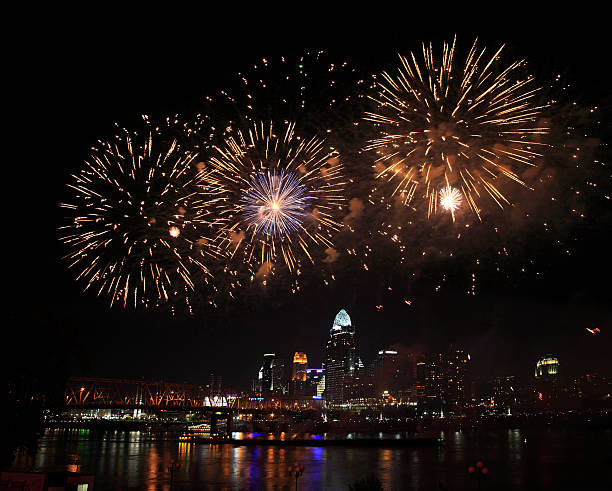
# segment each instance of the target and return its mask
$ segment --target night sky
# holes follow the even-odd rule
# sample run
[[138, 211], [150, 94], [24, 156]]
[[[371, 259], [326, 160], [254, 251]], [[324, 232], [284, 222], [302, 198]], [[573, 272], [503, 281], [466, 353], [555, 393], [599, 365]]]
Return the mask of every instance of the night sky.
[[[226, 87], [235, 71], [240, 71], [262, 56], [302, 52], [305, 48], [324, 49], [374, 74], [393, 65], [396, 52], [419, 48], [421, 40], [439, 42], [455, 34], [467, 44], [477, 35], [488, 45], [507, 42], [510, 54], [527, 58], [538, 76], [565, 73], [583, 105], [599, 105], [605, 114], [597, 138], [609, 137], [609, 81], [605, 75], [609, 58], [603, 21], [572, 12], [562, 16], [522, 11], [514, 15], [483, 12], [432, 19], [427, 10], [350, 13], [340, 7], [317, 12], [309, 3], [303, 17], [271, 11], [245, 12], [211, 11], [197, 22], [187, 12], [171, 14], [165, 21], [124, 17], [111, 11], [83, 13], [72, 21], [60, 11], [32, 13], [17, 22], [24, 27], [9, 50], [11, 89], [5, 91], [15, 136], [4, 142], [10, 156], [4, 164], [9, 173], [5, 178], [5, 275], [8, 351], [16, 360], [33, 355], [64, 360], [73, 375], [129, 377], [207, 383], [211, 371], [223, 376], [226, 385], [249, 387], [265, 352], [275, 352], [289, 360], [294, 351], [305, 351], [313, 368], [322, 364], [327, 334], [337, 310], [345, 308], [356, 325], [362, 359], [368, 363], [380, 347], [400, 346], [417, 350], [442, 349], [452, 341], [470, 351], [477, 374], [529, 376], [538, 354], [555, 353], [569, 374], [598, 370], [610, 374], [612, 319], [609, 248], [610, 210], [597, 205], [587, 211], [593, 219], [572, 234], [579, 236], [573, 256], [537, 257], [546, 247], [536, 244], [529, 250], [546, 265], [547, 276], [485, 283], [475, 296], [467, 296], [464, 287], [451, 285], [440, 294], [395, 283], [393, 292], [388, 291], [387, 278], [347, 271], [340, 276], [352, 279], [328, 289], [308, 285], [300, 295], [258, 293], [228, 309], [202, 312], [191, 318], [152, 312], [139, 313], [107, 308], [106, 301], [83, 293], [60, 259], [64, 249], [57, 239], [62, 214], [57, 205], [66, 195], [65, 185], [70, 173], [78, 170], [95, 140], [112, 134], [114, 121], [128, 127], [144, 113], [156, 118], [193, 111], [204, 94]], [[588, 334], [586, 327], [602, 329], [597, 337]], [[408, 291], [413, 305], [403, 303]]]

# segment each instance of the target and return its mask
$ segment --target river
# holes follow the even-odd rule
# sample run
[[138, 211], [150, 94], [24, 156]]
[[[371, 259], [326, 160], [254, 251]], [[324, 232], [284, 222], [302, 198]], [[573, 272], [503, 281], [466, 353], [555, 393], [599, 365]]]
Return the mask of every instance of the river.
[[[79, 455], [81, 471], [96, 474], [95, 490], [170, 490], [169, 464], [174, 459], [181, 465], [174, 477], [174, 490], [294, 490], [296, 481], [287, 474], [288, 465], [298, 462], [305, 467], [303, 476], [299, 478], [299, 490], [348, 490], [350, 485], [369, 475], [378, 477], [385, 490], [441, 490], [485, 489], [495, 490], [538, 489], [572, 490], [587, 489], [612, 489], [612, 429], [546, 428], [478, 430], [441, 432], [446, 444], [442, 447], [298, 447], [211, 445], [182, 442], [172, 433], [157, 433], [68, 429], [48, 429], [40, 440], [38, 451], [31, 462], [38, 469], [53, 469], [65, 464], [70, 454]], [[480, 483], [471, 478], [467, 468], [478, 461], [482, 460], [490, 472]]]

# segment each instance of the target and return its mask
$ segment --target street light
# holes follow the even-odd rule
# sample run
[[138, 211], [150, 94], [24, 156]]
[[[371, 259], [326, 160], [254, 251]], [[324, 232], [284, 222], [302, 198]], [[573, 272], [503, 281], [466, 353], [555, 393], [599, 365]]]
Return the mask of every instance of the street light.
[[304, 466], [299, 464], [300, 463], [296, 462], [293, 465], [288, 467], [288, 475], [291, 476], [295, 476], [295, 487], [296, 491], [298, 490], [298, 478], [302, 476], [304, 472]]

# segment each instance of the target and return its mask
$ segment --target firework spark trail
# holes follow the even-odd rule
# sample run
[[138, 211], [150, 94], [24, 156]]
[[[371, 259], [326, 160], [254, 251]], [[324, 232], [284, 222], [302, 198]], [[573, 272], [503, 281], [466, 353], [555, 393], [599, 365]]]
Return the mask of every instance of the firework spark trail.
[[526, 186], [519, 174], [520, 167], [533, 165], [545, 143], [541, 141], [549, 128], [538, 125], [538, 118], [543, 107], [535, 102], [539, 88], [533, 86], [533, 77], [520, 78], [518, 71], [525, 65], [525, 61], [517, 61], [504, 68], [497, 63], [503, 46], [489, 57], [485, 56], [486, 48], [479, 49], [475, 40], [462, 69], [455, 62], [455, 40], [450, 44], [444, 42], [440, 61], [436, 59], [432, 45], [422, 45], [423, 60], [419, 62], [413, 52], [409, 57], [400, 55], [401, 66], [395, 76], [385, 72], [377, 83], [377, 95], [370, 97], [376, 106], [376, 111], [367, 112], [364, 119], [374, 124], [381, 134], [370, 141], [364, 149], [375, 151], [377, 155], [375, 163], [376, 177], [394, 182], [390, 196], [399, 196], [404, 204], [410, 205], [421, 196], [428, 204], [428, 217], [434, 210], [442, 188], [449, 186], [460, 189], [463, 199], [480, 220], [482, 195], [486, 195], [501, 208], [510, 203], [497, 183], [502, 177]]
[[294, 123], [288, 124], [281, 135], [275, 135], [273, 125], [259, 122], [246, 133], [240, 131], [215, 148], [216, 152], [209, 161], [214, 179], [218, 181], [223, 191], [221, 215], [226, 222], [218, 237], [218, 242], [234, 256], [242, 257], [252, 272], [265, 264], [275, 265], [281, 260], [290, 271], [298, 273], [302, 257], [314, 263], [312, 247], [319, 246], [325, 249], [333, 246], [332, 236], [341, 226], [337, 216], [344, 203], [342, 167], [336, 151], [325, 146], [324, 140], [314, 137], [308, 140], [296, 136]]
[[60, 240], [70, 248], [65, 257], [69, 268], [77, 271], [77, 279], [85, 282], [85, 290], [91, 289], [109, 298], [111, 306], [117, 302], [135, 307], [159, 306], [187, 290], [193, 290], [200, 281], [208, 282], [211, 274], [207, 264], [219, 257], [220, 252], [212, 240], [212, 226], [216, 219], [213, 210], [219, 199], [216, 184], [209, 174], [197, 169], [194, 163], [194, 154], [183, 152], [174, 141], [169, 145], [160, 145], [152, 128], [147, 124], [147, 134], [143, 138], [124, 129], [109, 142], [101, 142], [93, 149], [89, 159], [68, 185], [72, 193], [71, 202], [59, 205], [70, 213], [68, 224], [62, 227]]

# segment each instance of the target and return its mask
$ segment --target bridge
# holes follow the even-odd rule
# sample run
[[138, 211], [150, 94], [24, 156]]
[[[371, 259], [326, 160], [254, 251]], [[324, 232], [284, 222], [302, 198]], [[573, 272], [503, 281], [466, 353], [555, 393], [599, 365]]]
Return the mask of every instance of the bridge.
[[294, 396], [272, 393], [262, 393], [224, 388], [220, 389], [212, 389], [206, 386], [182, 383], [155, 382], [139, 380], [104, 378], [72, 377], [67, 382], [65, 390], [65, 409], [139, 409], [202, 412], [215, 410], [225, 412], [301, 411], [320, 410], [323, 402], [320, 397], [312, 396]]

